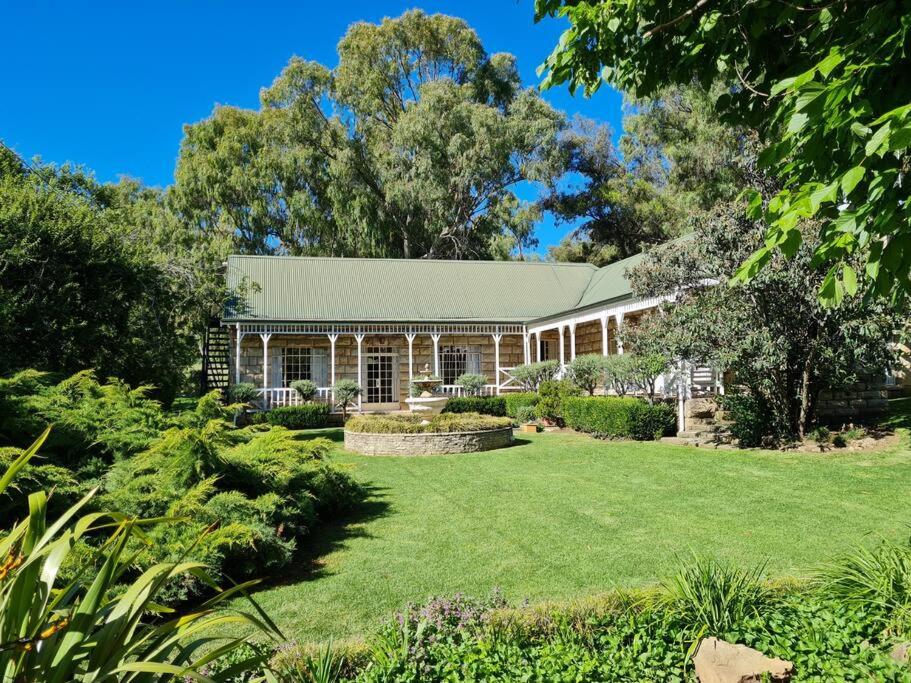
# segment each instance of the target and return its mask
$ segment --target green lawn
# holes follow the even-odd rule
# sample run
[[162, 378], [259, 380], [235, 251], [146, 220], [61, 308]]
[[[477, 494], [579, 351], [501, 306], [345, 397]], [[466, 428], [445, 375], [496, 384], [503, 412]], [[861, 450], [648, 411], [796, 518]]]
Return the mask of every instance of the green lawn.
[[[689, 551], [727, 557], [747, 565], [766, 561], [769, 575], [806, 574], [821, 560], [875, 534], [896, 538], [908, 533], [911, 520], [911, 452], [904, 446], [864, 455], [720, 451], [646, 443], [612, 443], [568, 433], [545, 433], [524, 439], [512, 448], [479, 454], [424, 457], [366, 457], [337, 452], [333, 457], [352, 466], [357, 477], [371, 487], [371, 498], [350, 522], [325, 529], [315, 537], [315, 552], [280, 584], [261, 590], [256, 597], [289, 636], [304, 641], [365, 635], [403, 603], [457, 591], [483, 596], [498, 585], [510, 601], [557, 599], [597, 593], [616, 587], [652, 583], [668, 575]], [[326, 433], [340, 439], [337, 429]]]

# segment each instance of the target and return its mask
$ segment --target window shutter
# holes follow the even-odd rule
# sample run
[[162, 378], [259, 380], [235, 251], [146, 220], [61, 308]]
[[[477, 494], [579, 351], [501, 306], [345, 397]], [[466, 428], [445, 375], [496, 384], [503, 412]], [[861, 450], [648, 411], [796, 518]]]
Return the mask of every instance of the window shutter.
[[283, 386], [283, 348], [269, 348], [269, 386], [275, 388]]
[[466, 373], [475, 374], [481, 374], [481, 353], [479, 350], [471, 349], [467, 352], [466, 365]]
[[321, 348], [314, 348], [311, 352], [311, 368], [312, 380], [316, 383], [318, 387], [327, 387], [329, 383], [328, 353], [327, 349]]

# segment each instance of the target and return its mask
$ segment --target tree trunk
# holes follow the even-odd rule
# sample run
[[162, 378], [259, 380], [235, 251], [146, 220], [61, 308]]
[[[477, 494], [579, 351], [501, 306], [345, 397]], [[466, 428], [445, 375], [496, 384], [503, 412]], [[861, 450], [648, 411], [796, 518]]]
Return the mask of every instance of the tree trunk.
[[806, 429], [810, 416], [809, 403], [812, 366], [815, 360], [815, 349], [811, 349], [803, 365], [800, 388], [800, 406], [797, 427], [798, 435], [802, 440], [805, 436]]

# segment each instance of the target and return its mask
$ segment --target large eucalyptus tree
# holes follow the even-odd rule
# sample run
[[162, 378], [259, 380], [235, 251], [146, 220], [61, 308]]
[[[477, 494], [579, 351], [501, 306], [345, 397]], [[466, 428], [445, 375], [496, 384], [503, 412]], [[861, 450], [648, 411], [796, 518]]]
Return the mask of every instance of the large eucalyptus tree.
[[238, 247], [247, 252], [379, 256], [479, 258], [501, 251], [504, 236], [519, 246], [530, 239], [529, 225], [534, 213], [514, 194], [518, 183], [543, 179], [553, 171], [557, 136], [564, 118], [531, 89], [522, 89], [513, 55], [487, 53], [477, 35], [463, 20], [411, 10], [398, 18], [352, 25], [338, 46], [339, 61], [335, 69], [294, 57], [270, 87], [261, 90], [261, 108], [255, 111], [219, 106], [208, 119], [186, 127], [173, 190], [174, 202], [184, 217], [204, 229], [226, 228], [236, 231]]

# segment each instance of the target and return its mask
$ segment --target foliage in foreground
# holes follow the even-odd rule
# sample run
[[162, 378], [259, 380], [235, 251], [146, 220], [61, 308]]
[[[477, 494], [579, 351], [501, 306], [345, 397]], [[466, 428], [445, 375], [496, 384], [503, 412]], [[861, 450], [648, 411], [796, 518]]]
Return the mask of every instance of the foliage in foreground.
[[[46, 493], [37, 491], [29, 496], [29, 516], [11, 529], [0, 532], [0, 678], [5, 681], [45, 681], [49, 683], [104, 681], [156, 681], [171, 676], [197, 680], [229, 680], [238, 671], [255, 669], [264, 659], [260, 656], [244, 659], [211, 678], [203, 678], [203, 671], [213, 663], [237, 650], [243, 640], [216, 636], [214, 630], [230, 623], [248, 626], [275, 642], [282, 636], [255, 604], [252, 612], [224, 608], [221, 603], [248, 587], [243, 584], [222, 592], [202, 564], [180, 557], [153, 566], [136, 576], [130, 546], [149, 544], [148, 531], [176, 524], [176, 520], [137, 520], [119, 513], [83, 513], [95, 492], [90, 493], [55, 519], [48, 517]], [[214, 596], [189, 613], [174, 616], [163, 614], [155, 604], [166, 585], [190, 574], [216, 592]], [[62, 578], [61, 569], [87, 536], [100, 539], [92, 565], [84, 567], [71, 579]], [[1, 495], [42, 444], [44, 434], [0, 475]]]
[[[133, 389], [118, 381], [100, 384], [91, 373], [80, 373], [54, 385], [46, 375], [28, 371], [0, 382], [0, 433], [6, 442], [18, 445], [34, 437], [51, 422], [56, 426], [39, 459], [24, 468], [8, 494], [0, 493], [0, 514], [3, 519], [24, 517], [23, 494], [54, 488], [50, 503], [52, 512], [66, 509], [95, 488], [101, 492], [87, 503], [91, 510], [116, 510], [137, 517], [186, 516], [188, 522], [158, 526], [146, 533], [155, 543], [130, 543], [136, 567], [146, 568], [181, 558], [205, 563], [216, 579], [261, 578], [288, 565], [315, 525], [356, 503], [364, 493], [345, 470], [327, 460], [329, 441], [299, 439], [283, 428], [260, 426], [237, 430], [229, 422], [236, 406], [223, 407], [217, 392], [204, 397], [185, 410], [171, 413], [146, 396], [146, 388]], [[160, 590], [157, 600], [171, 603], [199, 597], [210, 589], [190, 574]], [[82, 539], [62, 571], [71, 578], [93, 553], [92, 538]], [[9, 463], [21, 452], [14, 446], [0, 449], [0, 462]]]
[[[826, 580], [806, 584], [763, 581], [761, 568], [740, 569], [729, 562], [696, 557], [684, 563], [679, 572], [658, 588], [615, 593], [565, 604], [510, 608], [498, 592], [481, 601], [461, 595], [433, 598], [422, 606], [408, 605], [369, 640], [365, 650], [337, 652], [334, 665], [347, 673], [345, 680], [368, 683], [438, 680], [526, 680], [530, 681], [629, 680], [691, 681], [691, 656], [700, 638], [714, 636], [753, 647], [768, 655], [793, 661], [797, 673], [794, 680], [907, 681], [911, 675], [909, 666], [892, 660], [888, 653], [895, 641], [910, 634], [896, 628], [895, 611], [909, 608], [908, 594], [898, 601], [886, 599], [888, 572], [863, 569], [864, 583], [875, 588], [833, 590], [831, 581], [841, 582], [855, 575], [855, 558], [848, 556], [826, 568]], [[862, 553], [876, 559], [876, 566], [892, 565], [892, 555], [911, 560], [910, 544], [886, 544]], [[287, 666], [288, 657], [303, 660], [304, 651], [278, 655]]]
[[467, 432], [510, 427], [513, 421], [509, 418], [484, 415], [476, 413], [445, 413], [425, 418], [419, 415], [409, 415], [383, 414], [353, 416], [345, 425], [345, 430], [362, 433], [383, 433], [398, 434], [421, 433]]
[[[240, 580], [274, 574], [291, 564], [296, 550], [320, 519], [330, 518], [355, 504], [362, 496], [362, 490], [345, 471], [325, 460], [331, 445], [326, 439], [302, 440], [283, 428], [229, 431], [225, 423], [217, 419], [200, 426], [167, 430], [148, 450], [128, 460], [115, 464], [106, 477], [102, 505], [140, 517], [181, 516], [188, 520], [181, 525], [156, 528], [148, 532], [154, 543], [147, 547], [137, 547], [136, 562], [144, 568], [183, 554], [206, 563], [216, 576]], [[169, 586], [163, 597], [172, 602], [193, 599], [206, 591], [205, 585], [191, 579]], [[197, 538], [208, 528], [213, 529], [197, 542]]]

